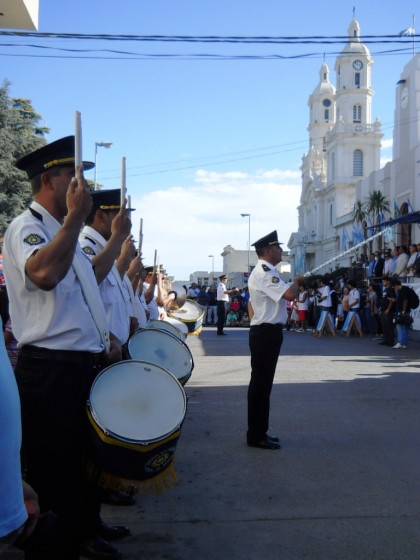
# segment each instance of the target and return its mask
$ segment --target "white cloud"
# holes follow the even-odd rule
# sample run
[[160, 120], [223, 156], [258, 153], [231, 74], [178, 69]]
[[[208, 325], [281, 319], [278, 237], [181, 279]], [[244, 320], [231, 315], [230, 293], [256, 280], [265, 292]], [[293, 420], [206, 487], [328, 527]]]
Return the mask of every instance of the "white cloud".
[[384, 150], [391, 149], [393, 146], [393, 140], [391, 137], [390, 139], [386, 139], [381, 141], [381, 148]]
[[223, 173], [200, 170], [195, 173], [195, 183], [191, 186], [175, 186], [166, 190], [157, 190], [141, 196], [131, 193], [132, 204], [137, 210], [133, 215], [133, 235], [138, 240], [139, 222], [143, 217], [143, 254], [145, 264], [152, 264], [155, 248], [159, 257], [159, 262], [178, 280], [188, 280], [190, 274], [197, 270], [210, 270], [212, 262], [208, 255], [214, 255], [215, 270], [222, 270], [222, 258], [220, 254], [227, 244], [244, 251], [248, 248], [248, 217], [241, 217], [241, 213], [250, 213], [251, 243], [276, 228], [281, 242], [287, 243], [291, 233], [297, 230], [298, 223], [297, 210], [301, 192], [300, 173], [286, 170], [258, 170], [254, 174], [234, 171]]

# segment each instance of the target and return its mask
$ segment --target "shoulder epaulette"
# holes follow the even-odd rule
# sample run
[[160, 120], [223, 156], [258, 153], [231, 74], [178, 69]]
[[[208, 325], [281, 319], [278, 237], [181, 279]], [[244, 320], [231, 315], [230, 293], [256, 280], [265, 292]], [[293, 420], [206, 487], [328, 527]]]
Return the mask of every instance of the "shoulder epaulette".
[[262, 267], [264, 271], [269, 271], [270, 269], [267, 265], [263, 264], [262, 263]]

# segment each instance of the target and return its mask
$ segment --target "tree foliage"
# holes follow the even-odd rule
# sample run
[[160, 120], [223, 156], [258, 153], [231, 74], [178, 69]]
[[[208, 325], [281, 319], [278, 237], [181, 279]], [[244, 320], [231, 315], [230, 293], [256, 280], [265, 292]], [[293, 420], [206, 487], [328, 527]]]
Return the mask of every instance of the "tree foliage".
[[14, 165], [17, 159], [40, 147], [46, 143], [44, 135], [48, 132], [47, 128], [38, 126], [41, 116], [35, 112], [29, 99], [23, 99], [11, 98], [9, 94], [9, 82], [5, 81], [0, 90], [0, 234], [4, 234], [7, 227], [13, 218], [20, 213], [27, 207], [31, 198], [31, 188], [25, 172], [18, 170]]

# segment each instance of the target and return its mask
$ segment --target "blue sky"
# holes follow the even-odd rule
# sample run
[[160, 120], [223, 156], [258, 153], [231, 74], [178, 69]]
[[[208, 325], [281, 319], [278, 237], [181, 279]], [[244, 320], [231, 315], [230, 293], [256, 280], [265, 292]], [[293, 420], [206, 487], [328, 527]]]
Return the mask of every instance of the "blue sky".
[[[73, 133], [74, 111], [82, 111], [84, 159], [94, 159], [96, 141], [113, 141], [112, 149], [97, 148], [97, 180], [106, 188], [120, 187], [121, 156], [127, 157], [127, 190], [137, 211], [133, 214], [133, 233], [137, 239], [140, 216], [144, 224], [144, 261], [150, 265], [156, 248], [160, 261], [176, 279], [187, 279], [194, 270], [210, 270], [212, 253], [216, 270], [222, 270], [221, 250], [229, 244], [238, 249], [248, 249], [248, 221], [239, 214], [251, 213], [251, 242], [275, 228], [285, 243], [297, 228], [297, 207], [299, 203], [301, 157], [308, 148], [308, 97], [316, 85], [324, 55], [335, 84], [334, 61], [343, 45], [278, 45], [100, 41], [14, 37], [1, 37], [1, 77], [10, 81], [12, 96], [30, 98], [51, 131], [48, 141]], [[39, 32], [195, 36], [346, 36], [355, 8], [362, 35], [392, 35], [411, 25], [419, 2], [386, 0], [294, 2], [278, 0], [119, 0], [74, 0], [67, 2], [40, 0]], [[390, 158], [396, 81], [412, 53], [407, 45], [369, 44], [375, 63], [373, 69], [373, 119], [380, 117], [384, 136], [383, 160]], [[301, 58], [267, 60], [206, 60], [195, 55], [311, 55]], [[144, 58], [109, 53], [99, 49], [110, 49], [141, 54]], [[156, 55], [184, 55], [184, 59], [152, 57]], [[83, 49], [90, 52], [63, 51], [57, 49]]]

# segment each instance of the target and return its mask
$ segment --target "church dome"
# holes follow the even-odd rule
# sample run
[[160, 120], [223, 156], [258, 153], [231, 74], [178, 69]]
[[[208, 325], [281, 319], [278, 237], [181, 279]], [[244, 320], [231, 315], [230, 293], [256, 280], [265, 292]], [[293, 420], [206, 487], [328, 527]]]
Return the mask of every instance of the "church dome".
[[319, 83], [313, 91], [312, 94], [313, 97], [318, 97], [326, 95], [331, 95], [331, 96], [335, 95], [335, 89], [334, 85], [330, 83], [329, 78], [329, 74], [330, 74], [328, 65], [324, 62], [322, 65], [319, 73], [320, 77]]
[[341, 53], [348, 55], [360, 54], [368, 56], [371, 54], [368, 49], [360, 40], [360, 26], [357, 20], [353, 19], [350, 24], [348, 31], [349, 41], [344, 48]]

